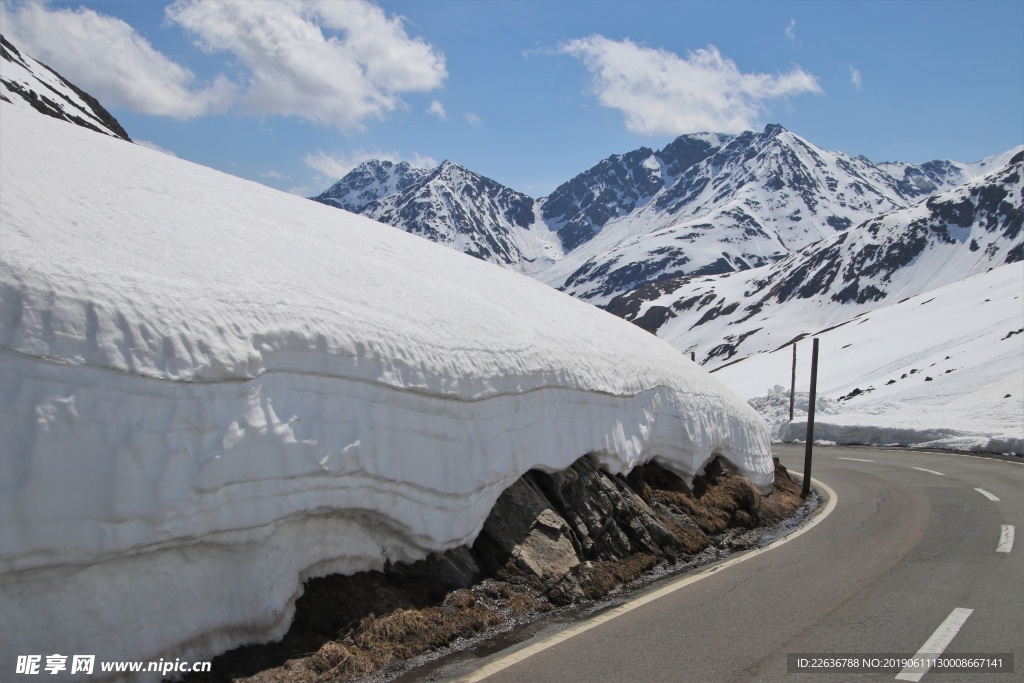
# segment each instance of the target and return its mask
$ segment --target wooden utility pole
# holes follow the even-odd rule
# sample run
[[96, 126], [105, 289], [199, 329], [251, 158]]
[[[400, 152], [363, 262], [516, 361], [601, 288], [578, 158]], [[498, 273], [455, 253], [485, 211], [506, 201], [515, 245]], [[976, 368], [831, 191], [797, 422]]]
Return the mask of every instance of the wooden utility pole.
[[814, 337], [812, 349], [810, 390], [808, 410], [806, 440], [803, 487], [801, 495], [804, 499], [810, 494], [812, 454], [814, 439], [814, 425], [816, 394], [817, 372], [819, 340]]

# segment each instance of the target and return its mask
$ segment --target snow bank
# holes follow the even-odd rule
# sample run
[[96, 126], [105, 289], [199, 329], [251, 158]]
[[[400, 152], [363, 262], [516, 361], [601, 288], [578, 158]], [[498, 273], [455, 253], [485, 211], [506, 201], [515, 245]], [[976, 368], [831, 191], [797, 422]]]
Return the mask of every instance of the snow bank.
[[[843, 444], [886, 445], [946, 448], [956, 450], [1024, 454], [1024, 265], [1018, 261], [856, 317], [846, 323], [819, 333], [819, 370], [815, 438]], [[808, 338], [798, 344], [796, 421], [788, 427], [788, 388], [793, 347], [754, 356], [716, 371], [713, 375], [742, 397], [749, 399], [783, 440], [805, 438], [811, 343]]]
[[23, 654], [95, 654], [99, 660], [201, 659], [239, 644], [275, 638], [287, 628], [303, 578], [369, 569], [467, 543], [475, 537], [499, 493], [529, 468], [559, 470], [590, 451], [613, 473], [653, 458], [688, 477], [719, 453], [761, 488], [773, 481], [768, 432], [756, 412], [656, 337], [539, 283], [350, 214], [2, 104], [0, 201], [0, 570], [0, 666]]

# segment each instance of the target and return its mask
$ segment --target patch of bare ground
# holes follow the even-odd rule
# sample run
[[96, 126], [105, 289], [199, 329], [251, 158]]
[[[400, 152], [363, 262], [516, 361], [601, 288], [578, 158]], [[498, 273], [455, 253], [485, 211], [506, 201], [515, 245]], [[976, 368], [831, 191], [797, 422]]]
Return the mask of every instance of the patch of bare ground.
[[236, 649], [214, 659], [211, 673], [190, 675], [188, 683], [323, 683], [354, 680], [390, 670], [401, 673], [403, 661], [428, 652], [476, 642], [491, 634], [567, 605], [598, 600], [643, 581], [654, 570], [669, 571], [694, 565], [696, 557], [713, 548], [742, 548], [756, 544], [761, 534], [793, 516], [802, 505], [799, 487], [777, 461], [775, 491], [764, 497], [745, 480], [712, 463], [691, 487], [669, 470], [653, 463], [636, 468], [627, 478], [600, 472], [587, 457], [568, 470], [554, 474], [530, 472], [500, 497], [474, 546], [438, 554], [411, 565], [391, 565], [379, 572], [364, 572], [350, 576], [335, 575], [308, 581], [289, 632], [279, 642]]

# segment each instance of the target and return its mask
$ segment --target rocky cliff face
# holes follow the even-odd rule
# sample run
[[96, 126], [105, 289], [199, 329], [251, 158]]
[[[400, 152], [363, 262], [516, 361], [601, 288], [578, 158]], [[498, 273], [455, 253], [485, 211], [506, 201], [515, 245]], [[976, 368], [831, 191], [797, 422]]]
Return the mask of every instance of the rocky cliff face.
[[541, 200], [543, 219], [551, 229], [556, 230], [564, 250], [569, 252], [593, 238], [609, 221], [626, 216], [641, 207], [689, 168], [708, 158], [729, 136], [705, 135], [683, 135], [657, 153], [646, 147], [621, 155], [612, 155], [558, 187], [549, 195]]

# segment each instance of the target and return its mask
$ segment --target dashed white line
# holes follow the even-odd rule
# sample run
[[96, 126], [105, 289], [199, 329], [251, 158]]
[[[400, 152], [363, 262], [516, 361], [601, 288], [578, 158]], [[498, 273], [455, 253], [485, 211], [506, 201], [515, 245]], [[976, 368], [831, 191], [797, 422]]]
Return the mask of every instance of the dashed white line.
[[989, 492], [981, 488], [975, 488], [976, 491], [987, 498], [991, 501], [1000, 502], [1000, 498]]
[[1000, 538], [995, 552], [1002, 552], [1007, 553], [1011, 552], [1014, 540], [1015, 532], [1015, 527], [1012, 525], [1007, 525], [1001, 525]]
[[[956, 608], [936, 630], [914, 656], [914, 660], [923, 660], [934, 659], [941, 655], [974, 610], [967, 608]], [[904, 667], [895, 679], [918, 682], [931, 667], [922, 665], [915, 667]]]
[[910, 467], [913, 469], [921, 471], [926, 472], [940, 476], [945, 476], [945, 474], [937, 471], [919, 467]]
[[870, 463], [874, 463], [876, 461], [866, 459], [846, 457], [838, 456], [837, 459], [847, 460], [854, 461]]

